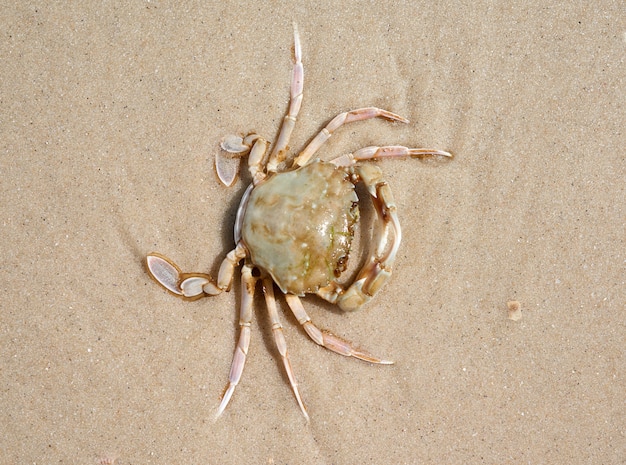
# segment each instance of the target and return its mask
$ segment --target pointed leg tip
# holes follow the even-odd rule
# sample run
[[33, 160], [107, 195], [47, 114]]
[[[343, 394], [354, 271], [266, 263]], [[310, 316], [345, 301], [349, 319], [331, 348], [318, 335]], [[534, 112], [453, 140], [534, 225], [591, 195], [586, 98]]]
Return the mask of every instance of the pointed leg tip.
[[391, 120], [407, 124], [410, 122], [408, 119], [398, 114], [391, 112], [386, 112], [386, 116]]
[[389, 360], [381, 359], [373, 357], [369, 357], [371, 358], [361, 358], [361, 359], [366, 361], [372, 363], [380, 365], [392, 365], [396, 362]]
[[230, 401], [231, 398], [233, 393], [236, 386], [236, 384], [232, 384], [230, 382], [223, 396], [219, 406], [216, 414], [215, 419], [219, 418], [225, 410]]
[[309, 416], [306, 408], [303, 403], [299, 402], [299, 405], [302, 413], [307, 423], [310, 421], [310, 417]]
[[301, 411], [307, 422], [311, 421], [306, 408], [300, 399], [299, 402], [298, 402], [301, 409]]
[[385, 116], [392, 121], [408, 124], [410, 121], [406, 118], [400, 115], [393, 113], [390, 112]]
[[216, 421], [221, 417], [225, 410], [226, 406], [223, 402], [222, 402], [218, 408], [214, 416], [214, 421]]
[[393, 361], [379, 358], [367, 352], [361, 351], [353, 351], [350, 355], [360, 360], [375, 364], [386, 365], [391, 365], [395, 363]]

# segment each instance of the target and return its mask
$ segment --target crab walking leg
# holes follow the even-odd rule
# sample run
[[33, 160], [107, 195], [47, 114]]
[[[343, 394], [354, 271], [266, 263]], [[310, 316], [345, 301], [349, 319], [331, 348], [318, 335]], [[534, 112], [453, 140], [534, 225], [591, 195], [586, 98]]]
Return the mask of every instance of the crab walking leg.
[[291, 294], [285, 294], [286, 300], [295, 317], [312, 340], [316, 343], [332, 351], [345, 356], [351, 356], [368, 362], [382, 364], [393, 364], [393, 362], [379, 358], [366, 351], [356, 348], [349, 342], [317, 327], [312, 321], [306, 312], [298, 296]]
[[303, 98], [304, 68], [301, 60], [302, 56], [299, 34], [296, 24], [294, 22], [294, 65], [292, 75], [290, 93], [290, 101], [288, 113], [284, 118], [282, 126], [277, 140], [272, 151], [267, 167], [267, 172], [276, 172], [279, 164], [285, 159], [288, 148], [289, 141], [297, 120], [297, 116], [300, 110]]
[[358, 150], [353, 153], [342, 155], [330, 161], [337, 166], [345, 167], [352, 166], [359, 161], [386, 158], [402, 158], [407, 157], [418, 158], [422, 158], [430, 156], [434, 156], [453, 157], [449, 152], [434, 149], [424, 148], [410, 148], [403, 146], [386, 146], [380, 147], [374, 146], [370, 146]]
[[294, 167], [305, 166], [317, 151], [331, 136], [335, 130], [344, 125], [352, 122], [365, 120], [380, 117], [392, 121], [396, 121], [408, 123], [408, 120], [398, 115], [388, 111], [374, 107], [368, 107], [342, 113], [333, 118], [328, 125], [321, 130], [300, 154], [294, 159]]
[[252, 269], [249, 265], [244, 265], [241, 270], [242, 278], [242, 293], [239, 324], [240, 328], [240, 332], [238, 342], [234, 352], [229, 375], [229, 383], [216, 414], [216, 419], [220, 416], [228, 404], [236, 387], [240, 380], [243, 372], [250, 341], [250, 327], [253, 313], [252, 309], [255, 287], [257, 280], [252, 274]]
[[218, 272], [217, 287], [224, 291], [230, 291], [234, 276], [234, 270], [241, 260], [247, 256], [247, 250], [242, 242], [238, 242], [235, 248], [229, 252], [221, 264]]
[[291, 387], [302, 412], [308, 421], [309, 417], [299, 392], [298, 385], [288, 354], [286, 342], [283, 332], [283, 328], [279, 318], [274, 295], [273, 280], [266, 276], [263, 280], [263, 287], [268, 313], [271, 323], [276, 346], [281, 356]]
[[269, 144], [267, 141], [262, 138], [258, 137], [255, 142], [250, 152], [248, 160], [248, 168], [252, 178], [252, 182], [255, 186], [266, 177], [264, 166], [266, 159], [267, 148]]

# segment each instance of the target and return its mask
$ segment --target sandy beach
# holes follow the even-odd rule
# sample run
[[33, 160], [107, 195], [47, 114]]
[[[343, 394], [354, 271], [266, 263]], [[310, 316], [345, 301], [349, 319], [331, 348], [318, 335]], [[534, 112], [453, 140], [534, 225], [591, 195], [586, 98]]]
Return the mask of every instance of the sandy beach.
[[[621, 1], [565, 2], [561, 6], [534, 2], [376, 2], [158, 2], [14, 2], [1, 8], [0, 83], [1, 302], [0, 307], [0, 463], [15, 464], [557, 464], [619, 464], [626, 458], [626, 180], [626, 11]], [[293, 21], [299, 25], [305, 74], [304, 100], [290, 146], [292, 157], [339, 112], [375, 105], [407, 117], [408, 125], [376, 119], [340, 128], [318, 154], [324, 160], [374, 144], [438, 148], [455, 154], [450, 162], [411, 159], [377, 161], [394, 193], [404, 236], [391, 279], [366, 307], [348, 314], [314, 296], [302, 299], [316, 325], [396, 363], [381, 367], [331, 353], [309, 340], [276, 288], [289, 354], [311, 421], [301, 414], [276, 350], [260, 287], [254, 308], [251, 343], [243, 376], [225, 413], [214, 421], [237, 340], [241, 286], [237, 277], [232, 292], [194, 302], [179, 300], [158, 287], [143, 267], [146, 254], [158, 250], [185, 269], [217, 275], [221, 260], [233, 246], [233, 224], [239, 201], [251, 178], [245, 171], [231, 189], [220, 185], [213, 167], [223, 136], [255, 132], [274, 141], [287, 108], [293, 55]], [[370, 201], [363, 195], [362, 247], [373, 225]]]

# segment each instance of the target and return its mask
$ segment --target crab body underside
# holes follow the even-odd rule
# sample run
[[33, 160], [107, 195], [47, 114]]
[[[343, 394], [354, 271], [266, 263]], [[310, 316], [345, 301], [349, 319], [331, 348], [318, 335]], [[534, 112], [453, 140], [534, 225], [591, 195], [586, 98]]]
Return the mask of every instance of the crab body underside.
[[[275, 341], [297, 401], [304, 415], [308, 417], [290, 361], [274, 295], [274, 283], [281, 289], [291, 310], [299, 323], [314, 342], [337, 353], [358, 358], [372, 363], [389, 364], [393, 362], [379, 358], [316, 326], [306, 312], [299, 298], [312, 292], [345, 310], [355, 310], [370, 300], [389, 277], [401, 239], [401, 232], [391, 191], [378, 166], [359, 162], [373, 159], [428, 156], [451, 157], [448, 152], [422, 148], [412, 149], [402, 146], [366, 147], [326, 162], [312, 158], [318, 149], [344, 124], [379, 117], [392, 121], [409, 122], [400, 116], [385, 110], [371, 107], [354, 110], [337, 115], [295, 158], [289, 170], [279, 172], [278, 168], [285, 160], [289, 141], [302, 102], [303, 74], [299, 36], [295, 28], [295, 62], [292, 77], [289, 109], [271, 153], [267, 154], [268, 142], [254, 133], [245, 137], [229, 136], [222, 141], [222, 147], [231, 157], [221, 155], [215, 158], [218, 176], [225, 185], [230, 185], [237, 176], [231, 162], [248, 154], [248, 167], [253, 180], [239, 206], [234, 232], [236, 246], [222, 262], [216, 281], [205, 273], [183, 273], [175, 263], [158, 253], [150, 253], [146, 259], [149, 274], [162, 286], [176, 296], [190, 300], [211, 296], [230, 290], [236, 268], [241, 263], [242, 294], [239, 321], [240, 333], [233, 357], [228, 384], [216, 415], [222, 414], [241, 378], [249, 346], [253, 299], [257, 281], [261, 280]], [[355, 226], [359, 218], [358, 199], [353, 187], [361, 181], [370, 195], [381, 226], [374, 238], [375, 247], [352, 283], [345, 288], [337, 280], [346, 267]]]

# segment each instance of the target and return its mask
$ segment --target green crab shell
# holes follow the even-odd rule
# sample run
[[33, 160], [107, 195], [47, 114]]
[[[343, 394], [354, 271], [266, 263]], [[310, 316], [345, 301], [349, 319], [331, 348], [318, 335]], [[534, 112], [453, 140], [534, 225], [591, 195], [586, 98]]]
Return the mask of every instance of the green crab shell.
[[252, 263], [268, 272], [283, 292], [301, 296], [307, 293], [312, 293], [327, 285], [346, 268], [354, 228], [359, 216], [358, 201], [353, 184], [345, 171], [329, 163], [316, 161], [296, 170], [273, 175], [252, 190], [243, 218], [241, 236], [250, 254]]

